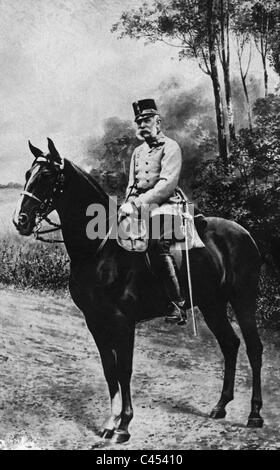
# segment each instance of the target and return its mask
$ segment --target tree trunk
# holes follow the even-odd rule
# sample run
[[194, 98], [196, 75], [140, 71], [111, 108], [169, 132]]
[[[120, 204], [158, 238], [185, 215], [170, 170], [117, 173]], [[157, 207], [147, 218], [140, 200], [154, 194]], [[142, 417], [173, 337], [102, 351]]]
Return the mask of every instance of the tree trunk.
[[264, 73], [264, 80], [265, 94], [265, 98], [267, 98], [268, 94], [268, 74], [267, 70], [266, 55], [263, 55], [262, 57]]
[[249, 60], [248, 58], [247, 68], [245, 72], [244, 72], [242, 64], [242, 57], [244, 50], [245, 45], [245, 41], [244, 41], [241, 46], [240, 41], [238, 36], [236, 37], [237, 43], [237, 53], [239, 62], [239, 66], [241, 78], [242, 83], [245, 97], [247, 108], [247, 109], [249, 128], [252, 134], [253, 131], [252, 116], [250, 101], [247, 85], [247, 77], [249, 70], [251, 62], [252, 54], [251, 43], [250, 45]]
[[229, 134], [231, 139], [235, 139], [235, 131], [234, 118], [232, 102], [231, 84], [230, 81], [230, 70], [229, 65], [225, 65], [225, 67], [223, 67], [224, 77], [225, 94], [227, 107], [228, 124], [229, 128]]
[[232, 98], [230, 76], [230, 58], [229, 35], [229, 6], [228, 1], [220, 0], [220, 20], [221, 50], [220, 57], [223, 70], [225, 93], [226, 102], [227, 110], [227, 118], [229, 130], [229, 135], [231, 139], [235, 139], [235, 130], [233, 109], [232, 102]]
[[263, 34], [261, 34], [260, 43], [260, 48], [259, 52], [260, 52], [262, 58], [263, 68], [264, 78], [265, 98], [267, 98], [268, 94], [268, 80], [267, 63], [266, 58], [267, 60], [267, 46], [265, 38], [264, 39]]
[[253, 129], [252, 120], [252, 115], [250, 101], [247, 87], [246, 78], [242, 72], [241, 70], [241, 75], [242, 83], [246, 101], [248, 117], [249, 128], [252, 134]]
[[224, 119], [223, 112], [220, 89], [220, 85], [218, 73], [217, 60], [215, 46], [215, 33], [213, 25], [213, 0], [208, 0], [208, 41], [209, 53], [211, 72], [211, 76], [215, 100], [216, 118], [218, 134], [219, 153], [223, 163], [225, 171], [227, 171], [228, 163], [228, 145], [225, 132]]

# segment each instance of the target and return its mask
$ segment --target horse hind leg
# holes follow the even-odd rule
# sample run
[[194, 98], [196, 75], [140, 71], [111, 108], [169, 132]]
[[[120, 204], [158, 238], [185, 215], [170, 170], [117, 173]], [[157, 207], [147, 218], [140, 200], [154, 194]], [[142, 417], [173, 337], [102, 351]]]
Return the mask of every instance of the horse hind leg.
[[250, 291], [248, 291], [243, 295], [236, 296], [230, 301], [233, 308], [241, 330], [245, 343], [248, 357], [252, 370], [253, 379], [252, 382], [252, 388], [251, 411], [248, 420], [247, 426], [252, 427], [259, 428], [263, 426], [263, 419], [260, 414], [262, 406], [261, 379], [262, 356], [263, 348], [258, 332], [257, 328], [255, 315], [256, 307], [256, 294], [253, 292], [250, 296]]
[[236, 367], [237, 357], [240, 341], [228, 320], [226, 310], [226, 303], [224, 302], [219, 305], [205, 308], [200, 308], [204, 316], [206, 323], [216, 338], [218, 342], [224, 357], [224, 377], [222, 390], [220, 399], [210, 413], [210, 417], [214, 419], [220, 419], [226, 417], [226, 406], [234, 397], [234, 386]]

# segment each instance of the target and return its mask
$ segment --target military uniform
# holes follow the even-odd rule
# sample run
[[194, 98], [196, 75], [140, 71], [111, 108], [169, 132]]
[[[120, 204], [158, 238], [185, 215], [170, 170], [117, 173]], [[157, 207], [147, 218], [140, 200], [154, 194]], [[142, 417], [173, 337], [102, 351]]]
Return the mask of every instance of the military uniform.
[[154, 142], [149, 145], [145, 142], [134, 150], [131, 161], [129, 180], [126, 195], [126, 201], [134, 203], [138, 209], [143, 205], [157, 204], [162, 206], [159, 212], [168, 212], [175, 213], [177, 209], [178, 197], [175, 192], [178, 182], [181, 170], [182, 162], [182, 156], [180, 147], [175, 141], [166, 137], [161, 131]]
[[[150, 215], [154, 219], [158, 216], [160, 231], [158, 241], [150, 252], [150, 256], [152, 264], [159, 277], [163, 282], [169, 302], [170, 314], [165, 318], [169, 321], [178, 321], [180, 325], [185, 323], [185, 313], [182, 309], [184, 301], [181, 292], [176, 265], [170, 251], [170, 247], [174, 237], [174, 228], [175, 221], [178, 217], [178, 203], [181, 199], [176, 192], [182, 165], [182, 155], [179, 145], [173, 140], [165, 136], [159, 129], [155, 137], [150, 136], [145, 138], [145, 142], [134, 150], [131, 161], [129, 179], [124, 206], [126, 211], [131, 212], [133, 205], [139, 210], [143, 207], [151, 209]], [[138, 127], [145, 126], [145, 118], [159, 114], [154, 100], [148, 99], [132, 103]], [[166, 236], [166, 216], [171, 222], [171, 228], [167, 230], [170, 236]], [[148, 207], [156, 204], [157, 207]]]

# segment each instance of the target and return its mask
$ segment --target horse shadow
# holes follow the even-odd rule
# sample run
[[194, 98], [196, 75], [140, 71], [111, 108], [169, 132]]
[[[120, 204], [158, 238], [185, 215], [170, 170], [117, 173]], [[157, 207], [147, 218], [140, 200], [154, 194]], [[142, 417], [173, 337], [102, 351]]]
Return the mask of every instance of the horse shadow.
[[165, 402], [160, 404], [161, 408], [162, 408], [171, 414], [182, 413], [191, 415], [195, 417], [202, 418], [205, 420], [213, 422], [217, 421], [219, 423], [225, 426], [229, 426], [233, 428], [248, 429], [245, 423], [238, 421], [233, 421], [230, 419], [223, 418], [223, 419], [216, 420], [210, 417], [210, 412], [205, 412], [198, 408], [192, 405], [187, 403], [183, 403], [178, 400], [173, 400], [168, 403]]
[[198, 417], [211, 419], [210, 418], [208, 413], [202, 411], [198, 408], [194, 406], [187, 403], [183, 403], [179, 401], [172, 401], [171, 403], [167, 403], [165, 402], [159, 405], [169, 413], [179, 413], [190, 414]]

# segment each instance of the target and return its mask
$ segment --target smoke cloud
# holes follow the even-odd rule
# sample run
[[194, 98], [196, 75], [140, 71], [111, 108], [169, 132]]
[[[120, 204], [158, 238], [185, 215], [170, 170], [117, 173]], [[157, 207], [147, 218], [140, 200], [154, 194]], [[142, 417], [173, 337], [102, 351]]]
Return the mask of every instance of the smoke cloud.
[[[186, 90], [184, 79], [179, 76], [172, 76], [167, 79], [163, 80], [153, 95], [156, 100], [162, 120], [162, 128], [164, 133], [178, 142], [182, 150], [183, 158], [183, 164], [180, 184], [190, 196], [193, 177], [196, 169], [202, 160], [215, 157], [217, 153], [216, 141], [217, 135], [214, 104], [212, 95], [209, 91], [209, 82], [202, 82], [198, 85]], [[119, 194], [123, 194], [127, 183], [129, 166], [132, 153], [134, 149], [139, 143], [135, 137], [135, 124], [129, 120], [123, 120], [118, 117], [113, 117], [104, 121], [103, 126], [104, 132], [102, 138], [88, 139], [87, 150], [87, 155], [83, 163], [107, 190]], [[235, 76], [232, 81], [232, 88], [234, 111], [237, 130], [248, 125], [248, 118], [243, 89], [239, 77]], [[252, 105], [262, 94], [261, 80], [249, 75], [248, 80], [248, 89]]]

